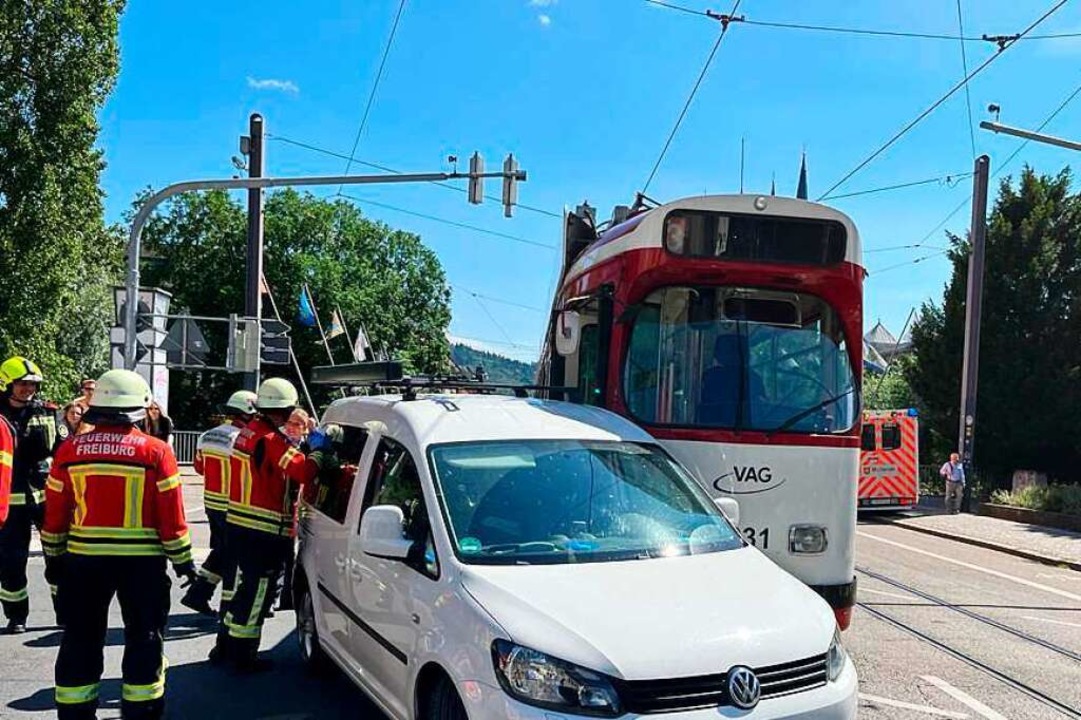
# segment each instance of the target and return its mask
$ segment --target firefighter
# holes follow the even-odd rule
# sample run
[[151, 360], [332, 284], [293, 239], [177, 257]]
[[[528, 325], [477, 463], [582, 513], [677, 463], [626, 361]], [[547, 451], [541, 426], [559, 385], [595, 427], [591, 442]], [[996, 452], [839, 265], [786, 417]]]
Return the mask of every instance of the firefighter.
[[130, 370], [107, 371], [99, 380], [87, 415], [96, 430], [73, 438], [59, 448], [47, 485], [46, 516], [42, 539], [48, 577], [59, 586], [58, 598], [66, 623], [55, 667], [55, 694], [59, 720], [92, 720], [96, 715], [109, 607], [115, 594], [119, 601], [124, 622], [125, 649], [122, 666], [121, 717], [127, 720], [163, 717], [166, 662], [163, 653], [163, 635], [169, 610], [170, 584], [165, 563], [169, 559], [177, 576], [193, 582], [195, 575], [176, 459], [170, 446], [134, 427], [145, 415], [151, 396], [147, 382]]
[[[0, 604], [8, 621], [6, 631], [10, 634], [24, 633], [29, 611], [29, 598], [26, 570], [29, 553], [32, 527], [41, 530], [44, 513], [44, 489], [52, 456], [57, 446], [67, 435], [67, 426], [58, 420], [59, 408], [36, 397], [44, 376], [38, 366], [26, 358], [15, 356], [0, 364], [0, 412], [14, 427], [18, 449], [14, 454], [9, 516], [0, 533]], [[55, 587], [50, 587], [55, 611]], [[58, 612], [56, 624], [61, 624]]]
[[13, 458], [15, 450], [15, 433], [9, 422], [0, 414], [0, 529], [4, 525], [9, 513], [10, 493], [11, 489]]
[[293, 446], [281, 429], [298, 403], [298, 393], [291, 383], [281, 378], [265, 380], [259, 387], [255, 407], [258, 414], [238, 435], [232, 454], [230, 496], [227, 518], [229, 547], [237, 562], [236, 589], [220, 625], [216, 645], [209, 656], [212, 663], [230, 662], [241, 672], [253, 672], [269, 668], [269, 661], [256, 661], [262, 626], [273, 599], [275, 586], [287, 551], [295, 536], [294, 507], [300, 486], [314, 478], [318, 471], [318, 456], [308, 458]]
[[229, 421], [207, 431], [198, 440], [193, 468], [204, 477], [204, 505], [210, 529], [210, 552], [198, 573], [199, 577], [180, 601], [182, 605], [207, 615], [216, 615], [209, 603], [218, 584], [223, 586], [222, 605], [223, 611], [229, 600], [233, 589], [236, 566], [226, 547], [226, 514], [228, 506], [230, 479], [230, 456], [238, 434], [253, 418], [256, 394], [250, 391], [242, 390], [233, 393], [221, 408], [222, 414], [228, 417]]

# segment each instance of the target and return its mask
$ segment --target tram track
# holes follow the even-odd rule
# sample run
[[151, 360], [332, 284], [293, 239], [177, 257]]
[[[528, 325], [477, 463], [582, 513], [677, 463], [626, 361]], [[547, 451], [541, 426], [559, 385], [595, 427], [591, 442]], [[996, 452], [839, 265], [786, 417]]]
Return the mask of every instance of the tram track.
[[948, 609], [1011, 635], [1025, 641], [1039, 646], [1081, 664], [1081, 653], [1076, 652], [1028, 632], [1004, 623], [960, 605], [952, 603], [944, 599], [905, 583], [866, 568], [856, 567], [857, 572], [925, 600], [934, 605]]
[[[967, 652], [932, 636], [905, 620], [883, 610], [874, 603], [856, 602], [859, 608], [873, 617], [939, 650], [984, 674], [1023, 694], [1046, 707], [1054, 710], [1062, 716], [1076, 720], [1081, 720], [1081, 710], [1046, 693], [1007, 672], [998, 669]], [[956, 611], [972, 619], [1052, 651], [1059, 655], [1075, 660], [1079, 658], [1078, 654], [1025, 632], [964, 608], [960, 608], [953, 604], [876, 572], [857, 567], [857, 572], [910, 593], [940, 607]]]

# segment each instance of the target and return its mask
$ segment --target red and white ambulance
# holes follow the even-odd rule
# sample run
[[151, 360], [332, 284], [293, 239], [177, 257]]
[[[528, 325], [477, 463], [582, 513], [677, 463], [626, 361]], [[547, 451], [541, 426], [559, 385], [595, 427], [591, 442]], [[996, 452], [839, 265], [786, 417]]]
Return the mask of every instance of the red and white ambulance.
[[861, 437], [860, 472], [858, 488], [858, 510], [880, 510], [914, 506], [918, 502], [919, 484], [918, 413], [915, 408], [896, 410], [864, 410]]

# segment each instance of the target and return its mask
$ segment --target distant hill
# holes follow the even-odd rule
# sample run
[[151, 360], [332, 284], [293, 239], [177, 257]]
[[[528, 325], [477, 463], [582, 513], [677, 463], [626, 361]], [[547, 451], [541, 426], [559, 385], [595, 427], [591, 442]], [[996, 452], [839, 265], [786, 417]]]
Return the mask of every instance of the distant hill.
[[537, 364], [518, 361], [501, 355], [479, 350], [460, 343], [451, 343], [451, 357], [454, 363], [464, 370], [470, 371], [475, 369], [479, 364], [486, 371], [489, 382], [529, 384], [533, 382]]

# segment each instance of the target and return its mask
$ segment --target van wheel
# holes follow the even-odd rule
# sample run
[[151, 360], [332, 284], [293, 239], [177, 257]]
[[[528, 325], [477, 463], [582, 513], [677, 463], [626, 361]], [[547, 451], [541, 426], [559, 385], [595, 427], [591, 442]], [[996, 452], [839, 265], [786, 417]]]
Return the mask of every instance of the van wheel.
[[305, 583], [298, 591], [299, 596], [295, 611], [297, 635], [300, 653], [303, 664], [309, 672], [320, 674], [326, 671], [329, 665], [328, 658], [321, 649], [315, 617], [314, 603], [309, 589]]
[[468, 720], [464, 705], [448, 677], [442, 676], [435, 684], [427, 700], [425, 720]]

